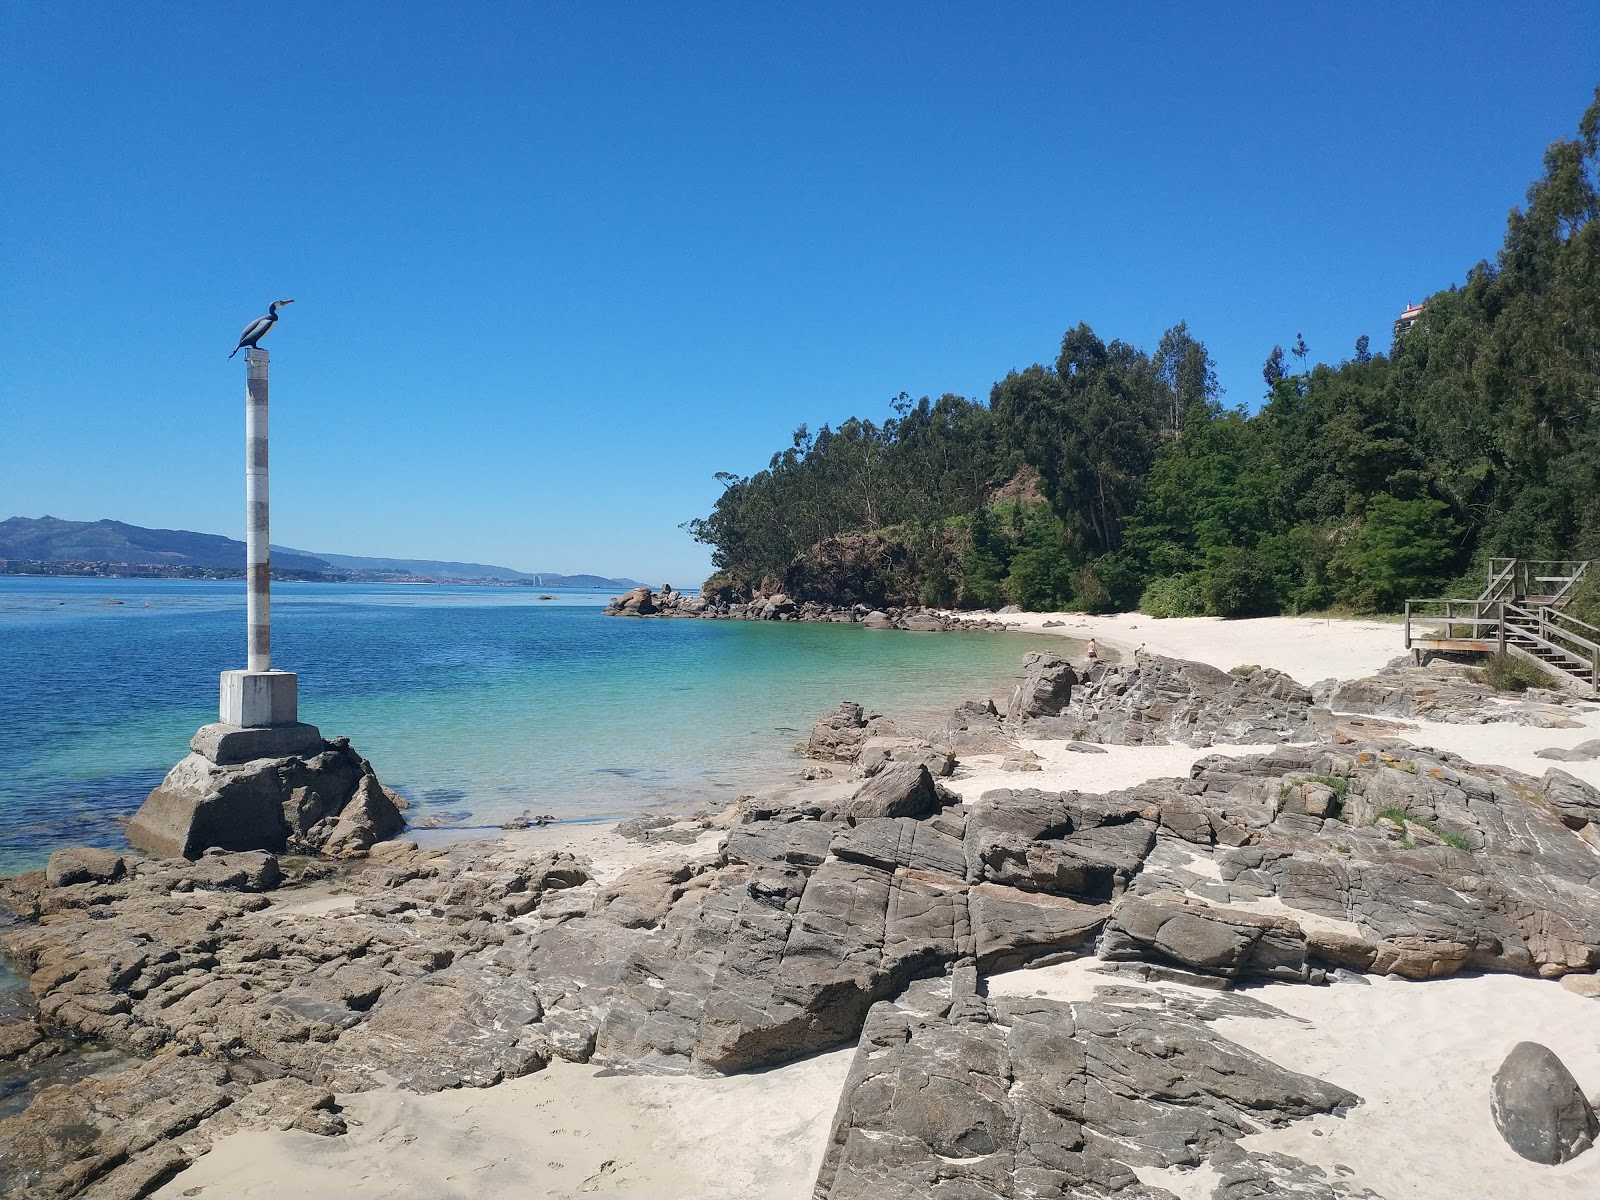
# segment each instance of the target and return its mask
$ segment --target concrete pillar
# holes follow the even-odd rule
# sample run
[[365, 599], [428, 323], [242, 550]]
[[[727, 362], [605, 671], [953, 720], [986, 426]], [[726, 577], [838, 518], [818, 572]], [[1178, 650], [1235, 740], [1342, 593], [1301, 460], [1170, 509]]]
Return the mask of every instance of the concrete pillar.
[[247, 604], [248, 647], [247, 668], [250, 672], [265, 672], [271, 669], [270, 634], [270, 542], [268, 459], [268, 351], [251, 347], [246, 353], [247, 375], [246, 436], [247, 568], [248, 593]]
[[246, 431], [246, 491], [247, 513], [246, 561], [247, 589], [247, 669], [221, 672], [219, 714], [223, 726], [252, 728], [289, 725], [297, 723], [297, 675], [271, 669], [270, 620], [270, 537], [268, 463], [268, 351], [251, 347], [246, 352], [247, 376]]

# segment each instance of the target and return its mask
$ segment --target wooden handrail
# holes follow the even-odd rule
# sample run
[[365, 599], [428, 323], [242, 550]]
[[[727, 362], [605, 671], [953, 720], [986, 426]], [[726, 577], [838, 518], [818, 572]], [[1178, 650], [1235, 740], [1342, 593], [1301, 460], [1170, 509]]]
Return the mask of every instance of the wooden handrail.
[[[1410, 651], [1415, 641], [1455, 643], [1457, 648], [1487, 649], [1492, 640], [1501, 654], [1510, 652], [1539, 661], [1556, 672], [1581, 678], [1586, 673], [1595, 695], [1600, 697], [1600, 628], [1567, 614], [1561, 607], [1594, 563], [1588, 560], [1490, 559], [1488, 585], [1478, 598], [1438, 597], [1405, 600], [1404, 612], [1404, 643]], [[1552, 593], [1534, 593], [1534, 585], [1561, 585]], [[1418, 632], [1413, 623], [1425, 622], [1427, 627]]]
[[1551, 610], [1551, 618], [1565, 624], [1578, 626], [1592, 634], [1600, 636], [1600, 628], [1573, 616], [1565, 611], [1549, 606]]

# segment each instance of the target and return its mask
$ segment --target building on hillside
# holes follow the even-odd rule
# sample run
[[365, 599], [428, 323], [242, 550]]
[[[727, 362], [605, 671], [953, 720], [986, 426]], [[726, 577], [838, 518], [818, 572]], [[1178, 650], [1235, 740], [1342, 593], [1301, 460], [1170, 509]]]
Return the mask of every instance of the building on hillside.
[[1405, 308], [1394, 324], [1394, 339], [1397, 343], [1401, 335], [1417, 321], [1425, 310], [1426, 302], [1415, 304], [1408, 303]]

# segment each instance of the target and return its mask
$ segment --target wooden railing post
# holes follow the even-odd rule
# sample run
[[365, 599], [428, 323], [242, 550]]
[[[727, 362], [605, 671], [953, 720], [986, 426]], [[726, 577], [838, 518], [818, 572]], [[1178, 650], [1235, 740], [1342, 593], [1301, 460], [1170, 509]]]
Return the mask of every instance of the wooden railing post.
[[1404, 603], [1404, 648], [1409, 651], [1412, 647], [1411, 626], [1411, 602], [1408, 598]]
[[1503, 657], [1506, 652], [1506, 626], [1505, 603], [1502, 599], [1498, 604], [1498, 622], [1497, 626], [1498, 636], [1498, 652]]

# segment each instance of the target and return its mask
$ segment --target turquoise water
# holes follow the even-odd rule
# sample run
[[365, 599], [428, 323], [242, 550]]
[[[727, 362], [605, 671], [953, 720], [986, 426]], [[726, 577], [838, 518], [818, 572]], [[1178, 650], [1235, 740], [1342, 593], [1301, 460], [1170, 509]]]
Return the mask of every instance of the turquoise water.
[[[657, 805], [719, 807], [797, 764], [791, 748], [822, 712], [848, 697], [889, 713], [920, 714], [972, 696], [1001, 696], [1040, 637], [985, 634], [922, 635], [833, 625], [604, 618], [606, 595], [565, 591], [544, 602], [531, 589], [279, 583], [273, 591], [273, 666], [299, 672], [300, 716], [329, 734], [347, 734], [385, 780], [413, 802], [408, 818], [464, 831], [493, 826], [524, 811], [566, 819], [611, 816]], [[242, 582], [0, 577], [0, 874], [38, 866], [53, 848], [67, 844], [123, 845], [121, 825], [176, 760], [197, 726], [215, 720], [219, 670], [244, 665], [244, 601]]]

